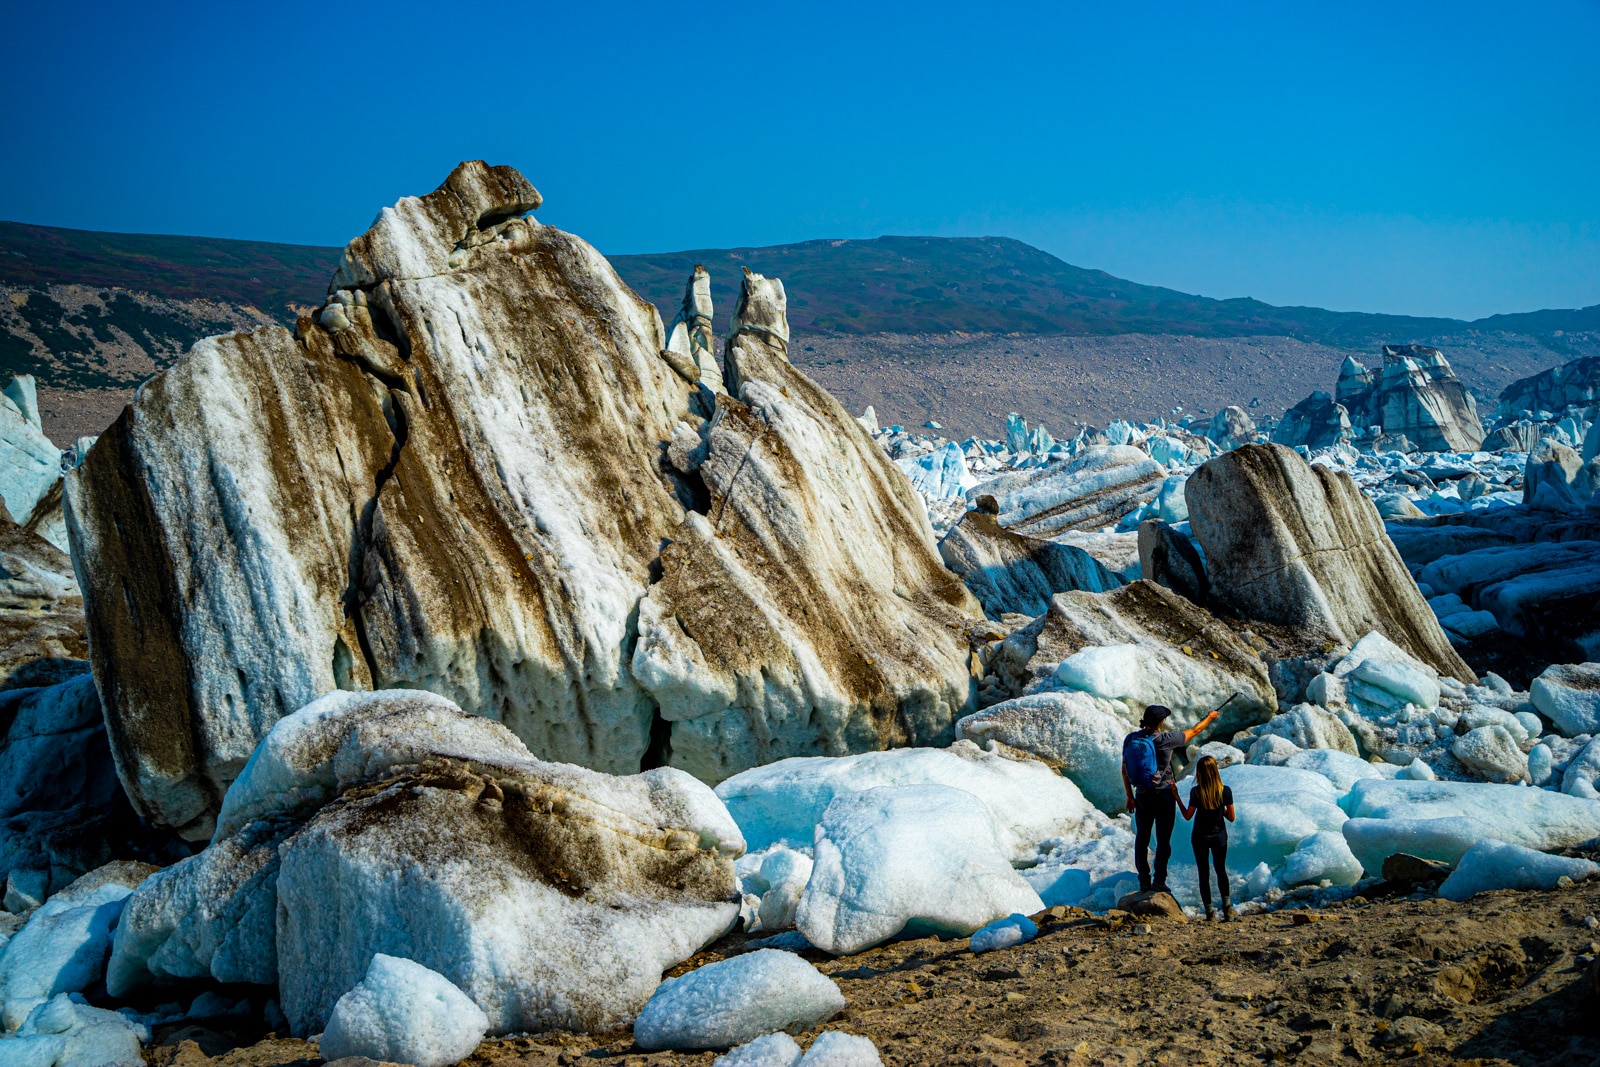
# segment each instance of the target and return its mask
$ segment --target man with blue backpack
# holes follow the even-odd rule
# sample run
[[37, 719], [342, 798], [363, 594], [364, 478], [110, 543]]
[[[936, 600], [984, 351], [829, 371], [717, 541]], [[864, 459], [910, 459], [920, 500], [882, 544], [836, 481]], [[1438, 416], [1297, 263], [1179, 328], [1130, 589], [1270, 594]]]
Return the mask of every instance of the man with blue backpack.
[[[1135, 816], [1135, 861], [1141, 892], [1167, 892], [1166, 877], [1171, 851], [1171, 836], [1176, 822], [1177, 800], [1171, 768], [1172, 754], [1189, 744], [1219, 717], [1220, 709], [1214, 710], [1189, 730], [1161, 731], [1160, 726], [1171, 714], [1170, 707], [1150, 704], [1144, 711], [1139, 730], [1127, 735], [1123, 744], [1123, 773], [1127, 810]], [[1153, 881], [1148, 853], [1152, 830], [1155, 836], [1155, 860]]]

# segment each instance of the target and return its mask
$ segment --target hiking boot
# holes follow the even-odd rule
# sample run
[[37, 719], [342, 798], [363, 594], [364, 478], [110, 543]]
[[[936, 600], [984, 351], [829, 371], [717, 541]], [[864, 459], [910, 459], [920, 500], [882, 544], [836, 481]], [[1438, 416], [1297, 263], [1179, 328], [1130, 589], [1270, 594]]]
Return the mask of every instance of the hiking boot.
[[1207, 906], [1205, 909], [1205, 917], [1206, 921], [1216, 921], [1216, 913], [1214, 908]]
[[1224, 904], [1223, 909], [1223, 921], [1233, 921], [1237, 918], [1237, 914], [1230, 904]]

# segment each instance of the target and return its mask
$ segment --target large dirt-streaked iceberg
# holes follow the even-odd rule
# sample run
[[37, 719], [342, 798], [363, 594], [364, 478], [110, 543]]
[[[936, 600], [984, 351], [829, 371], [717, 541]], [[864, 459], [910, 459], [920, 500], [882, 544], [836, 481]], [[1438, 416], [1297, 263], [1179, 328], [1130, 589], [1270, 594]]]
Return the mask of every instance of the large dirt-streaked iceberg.
[[1275, 444], [1248, 445], [1206, 462], [1188, 479], [1185, 489], [1192, 530], [1203, 549], [1213, 597], [1246, 619], [1290, 628], [1295, 640], [1313, 647], [1318, 641], [1348, 645], [1375, 630], [1432, 668], [1468, 683], [1477, 677], [1453, 649], [1386, 532], [1381, 518], [1348, 474], [1309, 464], [1291, 449]]
[[[431, 195], [401, 199], [346, 248], [326, 305], [291, 332], [275, 327], [203, 341], [141, 392], [68, 479], [66, 495], [77, 571], [83, 582], [93, 661], [120, 775], [138, 810], [195, 838], [209, 835], [221, 795], [276, 720], [334, 688], [425, 688], [510, 727], [538, 756], [620, 773], [671, 759], [712, 778], [774, 756], [943, 740], [971, 695], [963, 620], [979, 607], [938, 562], [930, 526], [905, 478], [836, 402], [787, 363], [781, 286], [750, 286], [729, 347], [728, 398], [707, 387], [706, 298], [688, 324], [700, 344], [669, 343], [656, 309], [630, 291], [589, 244], [524, 216], [541, 197], [517, 171], [464, 163]], [[705, 662], [716, 684], [678, 684]]]

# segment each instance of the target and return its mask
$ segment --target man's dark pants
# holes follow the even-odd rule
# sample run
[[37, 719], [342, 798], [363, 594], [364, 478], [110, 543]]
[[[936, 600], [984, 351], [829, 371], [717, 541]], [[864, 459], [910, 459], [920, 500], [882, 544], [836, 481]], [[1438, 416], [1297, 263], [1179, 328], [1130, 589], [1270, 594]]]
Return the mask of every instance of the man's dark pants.
[[[1164, 786], [1157, 789], [1142, 789], [1137, 791], [1135, 801], [1136, 838], [1135, 843], [1135, 862], [1141, 889], [1148, 892], [1154, 886], [1164, 887], [1167, 883], [1167, 873], [1171, 852], [1171, 838], [1176, 818], [1176, 800], [1170, 788]], [[1147, 851], [1153, 829], [1155, 834], [1156, 849], [1153, 883]]]

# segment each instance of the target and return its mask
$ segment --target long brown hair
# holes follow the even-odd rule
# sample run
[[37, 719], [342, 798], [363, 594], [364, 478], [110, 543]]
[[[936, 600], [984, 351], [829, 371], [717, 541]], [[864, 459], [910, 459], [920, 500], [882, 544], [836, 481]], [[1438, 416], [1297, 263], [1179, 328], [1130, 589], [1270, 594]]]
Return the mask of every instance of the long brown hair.
[[1213, 756], [1206, 755], [1197, 760], [1193, 793], [1199, 806], [1208, 810], [1221, 808], [1223, 799], [1223, 784], [1216, 760]]

